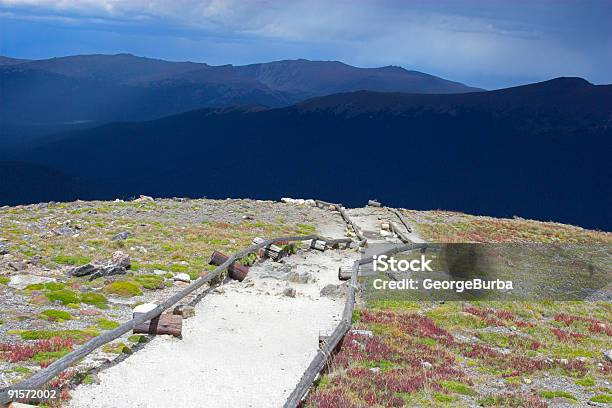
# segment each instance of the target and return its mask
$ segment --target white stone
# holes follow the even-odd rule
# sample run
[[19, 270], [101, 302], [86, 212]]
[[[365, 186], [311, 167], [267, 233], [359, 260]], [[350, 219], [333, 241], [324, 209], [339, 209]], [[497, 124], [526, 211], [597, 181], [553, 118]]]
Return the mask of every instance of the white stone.
[[28, 286], [34, 284], [54, 282], [57, 280], [49, 277], [38, 276], [26, 274], [21, 274], [19, 275], [15, 275], [11, 276], [8, 286], [14, 289], [24, 290]]
[[189, 283], [191, 280], [190, 276], [186, 273], [177, 273], [173, 278], [174, 281], [178, 281], [185, 282]]
[[146, 313], [158, 306], [157, 304], [153, 303], [145, 303], [137, 306], [133, 308], [133, 313]]

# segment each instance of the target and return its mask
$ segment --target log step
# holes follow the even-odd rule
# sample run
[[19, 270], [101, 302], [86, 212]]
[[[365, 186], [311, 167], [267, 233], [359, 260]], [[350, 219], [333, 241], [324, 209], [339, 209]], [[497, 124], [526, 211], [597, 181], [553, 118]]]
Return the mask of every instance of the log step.
[[[133, 334], [144, 334], [161, 335], [165, 334], [177, 337], [181, 337], [182, 333], [182, 318], [180, 315], [168, 314], [163, 314], [148, 321], [135, 325], [133, 329]], [[141, 313], [135, 313], [134, 317], [141, 315]]]
[[[233, 262], [228, 268], [228, 275], [233, 279], [240, 281], [244, 280], [248, 273], [249, 272], [249, 268], [237, 262]], [[222, 253], [215, 250], [211, 256], [209, 264], [212, 265], [218, 266], [222, 264], [227, 261], [229, 257]]]

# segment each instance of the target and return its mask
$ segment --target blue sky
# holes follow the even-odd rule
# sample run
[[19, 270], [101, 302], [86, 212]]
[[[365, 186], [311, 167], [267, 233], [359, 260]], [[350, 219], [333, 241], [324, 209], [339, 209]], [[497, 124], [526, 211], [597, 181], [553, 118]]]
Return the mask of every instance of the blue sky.
[[612, 83], [612, 0], [584, 1], [555, 0], [539, 1], [429, 0], [379, 1], [359, 0], [167, 0], [0, 0], [0, 54], [25, 58], [42, 58], [78, 54], [130, 52], [137, 55], [173, 60], [188, 60], [215, 64], [244, 64], [283, 59], [303, 58], [321, 60], [337, 60], [363, 67], [397, 65], [490, 89], [543, 80], [559, 76], [581, 76], [595, 83]]

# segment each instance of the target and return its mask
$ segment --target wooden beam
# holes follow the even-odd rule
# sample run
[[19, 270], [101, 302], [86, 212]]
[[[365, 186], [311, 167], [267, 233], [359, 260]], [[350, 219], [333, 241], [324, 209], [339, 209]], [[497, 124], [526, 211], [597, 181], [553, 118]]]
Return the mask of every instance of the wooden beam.
[[[133, 331], [134, 334], [164, 335], [165, 334], [177, 337], [181, 337], [182, 333], [182, 315], [166, 314], [162, 314], [148, 321], [135, 325]], [[137, 313], [134, 315], [138, 315], [141, 313]]]
[[[249, 272], [249, 268], [237, 262], [233, 262], [227, 268], [229, 276], [233, 279], [240, 281], [244, 280]], [[214, 265], [218, 266], [224, 264], [229, 258], [228, 256], [218, 251], [214, 251], [209, 262], [210, 265]]]

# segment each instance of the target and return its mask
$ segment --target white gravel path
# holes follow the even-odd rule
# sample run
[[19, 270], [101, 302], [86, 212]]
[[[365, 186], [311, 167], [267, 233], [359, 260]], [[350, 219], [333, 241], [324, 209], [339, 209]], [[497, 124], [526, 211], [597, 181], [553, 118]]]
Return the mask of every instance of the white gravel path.
[[319, 334], [329, 334], [339, 322], [345, 300], [319, 297], [320, 288], [329, 283], [337, 283], [337, 267], [348, 264], [358, 256], [355, 252], [310, 252], [286, 258], [286, 268], [301, 273], [309, 272], [317, 278], [316, 282], [305, 284], [289, 283], [298, 292], [295, 298], [282, 296], [288, 282], [268, 277], [271, 270], [278, 270], [279, 264], [265, 263], [251, 270], [248, 281], [227, 285], [222, 293], [212, 293], [196, 306], [196, 316], [183, 321], [183, 340], [162, 336], [156, 337], [145, 347], [124, 361], [99, 374], [100, 384], [79, 386], [72, 394], [71, 407], [121, 408], [188, 407], [208, 408], [247, 407], [280, 407], [300, 378], [317, 351]]

